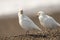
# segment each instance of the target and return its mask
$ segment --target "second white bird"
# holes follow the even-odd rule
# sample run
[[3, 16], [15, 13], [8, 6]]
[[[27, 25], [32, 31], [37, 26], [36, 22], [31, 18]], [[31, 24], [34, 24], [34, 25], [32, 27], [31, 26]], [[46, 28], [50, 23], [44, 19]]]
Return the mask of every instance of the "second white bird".
[[50, 28], [51, 29], [55, 28], [60, 27], [60, 24], [57, 22], [55, 22], [57, 21], [50, 16], [46, 15], [43, 11], [40, 11], [38, 12], [39, 16], [40, 17], [38, 17], [41, 25], [44, 27]]

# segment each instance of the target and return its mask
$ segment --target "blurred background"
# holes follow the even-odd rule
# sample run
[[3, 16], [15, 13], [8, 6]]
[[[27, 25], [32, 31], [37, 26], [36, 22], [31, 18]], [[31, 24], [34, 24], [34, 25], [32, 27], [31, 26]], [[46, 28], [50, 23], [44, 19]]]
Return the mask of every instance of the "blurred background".
[[[18, 11], [21, 7], [23, 9], [24, 13], [25, 14], [31, 18], [34, 22], [35, 23], [40, 27], [41, 25], [40, 26], [39, 21], [36, 15], [37, 12], [42, 10], [43, 11], [47, 13], [47, 14], [51, 16], [57, 21], [60, 23], [60, 0], [0, 0], [0, 36], [5, 36], [18, 35], [23, 34], [23, 31], [25, 34], [25, 32], [20, 26], [18, 22], [18, 17], [17, 13], [18, 15]], [[34, 18], [34, 19], [33, 20], [33, 18]]]

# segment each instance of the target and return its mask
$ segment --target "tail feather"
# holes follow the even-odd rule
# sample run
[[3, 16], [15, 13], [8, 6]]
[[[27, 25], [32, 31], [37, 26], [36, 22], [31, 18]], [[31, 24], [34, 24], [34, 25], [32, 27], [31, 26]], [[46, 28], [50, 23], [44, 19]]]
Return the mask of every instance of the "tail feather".
[[58, 24], [59, 26], [60, 28], [60, 24]]
[[57, 24], [60, 28], [60, 24], [58, 23]]
[[37, 29], [37, 30], [41, 31], [43, 30], [38, 27], [37, 28]]

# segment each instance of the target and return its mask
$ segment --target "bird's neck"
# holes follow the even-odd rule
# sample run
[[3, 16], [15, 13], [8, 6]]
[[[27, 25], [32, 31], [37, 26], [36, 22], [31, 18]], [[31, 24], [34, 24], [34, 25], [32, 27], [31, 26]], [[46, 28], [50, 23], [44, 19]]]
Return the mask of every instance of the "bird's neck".
[[23, 17], [23, 14], [20, 14], [19, 17]]
[[39, 17], [46, 17], [46, 15], [44, 14], [40, 14]]
[[21, 15], [19, 15], [19, 19], [21, 19], [25, 17], [25, 15], [23, 14]]
[[45, 14], [40, 14], [40, 16], [45, 16]]
[[46, 15], [44, 14], [39, 14], [42, 15]]

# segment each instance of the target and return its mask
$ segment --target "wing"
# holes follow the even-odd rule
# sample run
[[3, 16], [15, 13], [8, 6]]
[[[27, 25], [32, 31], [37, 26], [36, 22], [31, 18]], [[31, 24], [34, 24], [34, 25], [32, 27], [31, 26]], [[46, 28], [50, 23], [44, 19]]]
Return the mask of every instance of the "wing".
[[41, 30], [30, 18], [26, 16], [25, 15], [24, 21], [25, 19], [25, 23], [26, 21], [28, 26], [30, 25], [30, 27], [33, 27], [31, 28]]
[[50, 16], [48, 16], [48, 21], [52, 24], [54, 25], [52, 26], [60, 26], [57, 24], [59, 24], [55, 19]]

